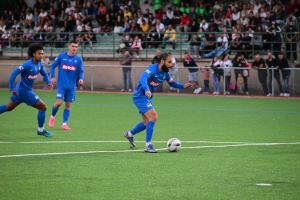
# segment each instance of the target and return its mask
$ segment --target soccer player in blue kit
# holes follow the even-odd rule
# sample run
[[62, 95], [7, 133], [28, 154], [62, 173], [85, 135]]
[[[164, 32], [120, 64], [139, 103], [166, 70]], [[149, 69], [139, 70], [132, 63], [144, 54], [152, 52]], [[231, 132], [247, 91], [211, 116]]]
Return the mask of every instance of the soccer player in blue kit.
[[[43, 76], [48, 85], [51, 90], [53, 86], [41, 62], [44, 53], [43, 46], [39, 43], [34, 43], [29, 46], [28, 51], [28, 55], [31, 59], [26, 62], [17, 68], [13, 71], [10, 77], [9, 85], [9, 89], [12, 94], [10, 101], [5, 105], [0, 105], [0, 114], [5, 112], [14, 110], [19, 104], [24, 103], [37, 109], [38, 109], [38, 113], [37, 117], [38, 123], [38, 127], [37, 134], [43, 136], [52, 138], [53, 134], [44, 129], [44, 124], [46, 116], [46, 106], [44, 102], [32, 91], [33, 84], [35, 81], [39, 73]], [[15, 87], [14, 84], [16, 77], [21, 73], [21, 80]]]
[[131, 146], [136, 147], [133, 136], [138, 133], [146, 129], [146, 141], [145, 152], [156, 153], [157, 151], [153, 146], [151, 142], [155, 124], [157, 120], [158, 116], [154, 108], [152, 101], [153, 93], [158, 85], [166, 80], [171, 87], [181, 89], [195, 86], [192, 83], [180, 84], [175, 81], [170, 77], [169, 70], [172, 66], [172, 56], [166, 53], [162, 53], [160, 57], [160, 61], [158, 63], [150, 65], [142, 75], [133, 95], [133, 101], [142, 116], [143, 121], [137, 124], [133, 129], [129, 131], [124, 133], [124, 137], [127, 138], [131, 145]]
[[58, 69], [57, 90], [56, 97], [56, 101], [52, 108], [52, 114], [49, 120], [49, 127], [53, 129], [55, 121], [55, 116], [58, 110], [61, 105], [63, 100], [65, 101], [65, 108], [63, 114], [63, 123], [61, 129], [64, 130], [72, 130], [67, 124], [70, 113], [71, 103], [75, 100], [76, 82], [79, 75], [79, 85], [82, 86], [84, 77], [84, 68], [82, 58], [76, 54], [78, 48], [78, 44], [76, 40], [69, 41], [69, 51], [58, 55], [50, 67], [50, 75], [52, 83], [54, 84], [56, 83], [55, 74], [55, 68], [59, 65]]

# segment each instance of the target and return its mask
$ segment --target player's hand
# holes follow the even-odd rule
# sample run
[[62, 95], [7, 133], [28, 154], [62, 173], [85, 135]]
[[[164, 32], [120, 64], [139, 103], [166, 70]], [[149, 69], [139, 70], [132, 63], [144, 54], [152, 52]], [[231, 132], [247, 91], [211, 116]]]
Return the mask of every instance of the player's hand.
[[145, 94], [148, 98], [151, 98], [152, 94], [150, 91], [146, 91]]
[[83, 80], [81, 78], [78, 83], [80, 87], [81, 86], [83, 85]]
[[51, 78], [52, 85], [55, 85], [56, 83], [56, 78]]
[[187, 88], [194, 87], [194, 84], [192, 83], [188, 83], [184, 84], [184, 86], [185, 90]]
[[12, 93], [12, 95], [17, 95], [17, 94], [16, 90], [13, 90]]
[[53, 88], [53, 84], [51, 83], [52, 84], [48, 84], [48, 87], [51, 91]]

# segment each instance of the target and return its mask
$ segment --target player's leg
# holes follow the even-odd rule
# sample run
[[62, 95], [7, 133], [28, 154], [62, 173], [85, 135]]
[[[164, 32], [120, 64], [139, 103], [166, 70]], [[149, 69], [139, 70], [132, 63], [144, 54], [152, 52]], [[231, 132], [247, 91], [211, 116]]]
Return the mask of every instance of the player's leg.
[[61, 128], [63, 129], [61, 130], [71, 130], [70, 126], [69, 128], [67, 124], [70, 114], [71, 104], [75, 99], [75, 90], [66, 90], [65, 97], [65, 108], [63, 114], [63, 124]]
[[145, 151], [148, 152], [152, 153], [156, 153], [157, 151], [153, 146], [151, 142], [152, 142], [152, 138], [154, 130], [154, 127], [156, 122], [158, 118], [158, 116], [154, 108], [151, 108], [153, 109], [147, 111], [144, 115], [147, 119], [143, 118], [144, 122], [147, 122], [146, 129], [146, 142]]
[[41, 100], [38, 101], [38, 102], [31, 106], [37, 109], [38, 111], [37, 119], [38, 121], [38, 129], [37, 134], [43, 136], [48, 137], [52, 137], [53, 135], [53, 134], [44, 129], [44, 125], [46, 117], [46, 112], [47, 108], [45, 103]]
[[63, 99], [65, 95], [65, 90], [63, 89], [57, 88], [56, 99], [56, 101], [52, 108], [52, 113], [49, 120], [49, 124], [48, 122], [50, 128], [53, 128], [55, 123], [55, 116], [59, 109], [59, 108], [61, 105], [63, 101]]
[[16, 102], [12, 100], [10, 100], [7, 104], [1, 105], [0, 106], [0, 114], [2, 114], [2, 113], [14, 110], [20, 103], [21, 102]]

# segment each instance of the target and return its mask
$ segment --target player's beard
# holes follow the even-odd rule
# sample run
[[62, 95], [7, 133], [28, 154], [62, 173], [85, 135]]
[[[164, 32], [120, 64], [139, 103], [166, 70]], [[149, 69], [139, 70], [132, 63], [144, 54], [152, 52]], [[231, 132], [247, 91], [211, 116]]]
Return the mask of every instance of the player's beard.
[[169, 72], [169, 69], [164, 63], [161, 68], [163, 70], [161, 71], [168, 72]]

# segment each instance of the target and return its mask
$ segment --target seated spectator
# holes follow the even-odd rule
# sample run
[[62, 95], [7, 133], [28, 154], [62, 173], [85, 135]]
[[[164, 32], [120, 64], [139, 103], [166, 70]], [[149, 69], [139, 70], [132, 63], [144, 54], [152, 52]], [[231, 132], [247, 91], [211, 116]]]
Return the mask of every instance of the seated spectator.
[[61, 15], [59, 19], [59, 28], [64, 27], [62, 26], [66, 26], [66, 23], [68, 19], [68, 14], [64, 11], [66, 10], [62, 10], [61, 13]]
[[148, 32], [149, 30], [149, 24], [146, 23], [145, 18], [144, 20], [143, 18], [142, 23], [140, 26], [143, 32]]
[[0, 22], [0, 36], [1, 38], [1, 34], [5, 32], [6, 27], [5, 20], [1, 19]]
[[54, 28], [53, 27], [49, 27], [47, 34], [45, 36], [45, 44], [49, 44], [47, 43], [51, 44], [52, 47], [52, 42], [55, 40], [56, 36], [55, 31], [54, 33]]
[[170, 20], [169, 19], [166, 15], [166, 13], [163, 13], [162, 18], [160, 20], [162, 24], [164, 24], [165, 27], [169, 25], [170, 24]]
[[131, 32], [133, 32], [134, 29], [138, 29], [140, 27], [137, 23], [137, 20], [135, 19], [133, 19], [131, 24], [132, 28]]
[[182, 16], [183, 16], [183, 13], [180, 11], [179, 6], [176, 6], [176, 9], [173, 15], [173, 20], [172, 20], [174, 24], [179, 24]]
[[67, 2], [64, 0], [59, 0], [58, 7], [57, 5], [56, 12], [57, 16], [58, 15], [62, 13], [62, 10], [64, 10], [64, 12], [67, 7]]
[[68, 32], [73, 32], [74, 30], [75, 27], [76, 29], [76, 21], [72, 16], [68, 16], [68, 20], [66, 22], [66, 27], [65, 25], [66, 29], [65, 31]]
[[172, 48], [175, 49], [176, 39], [176, 32], [173, 28], [171, 24], [167, 26], [169, 27], [168, 28], [165, 33], [163, 39], [163, 44], [161, 48], [164, 49], [165, 49], [167, 43], [171, 43], [172, 44]]
[[215, 49], [216, 47], [216, 40], [215, 36], [211, 33], [209, 33], [206, 39], [207, 40], [206, 44], [205, 49], [209, 51], [209, 50], [211, 51]]
[[140, 38], [142, 46], [143, 49], [147, 48], [148, 42], [148, 41], [147, 37], [145, 33], [142, 33], [141, 36], [141, 40]]
[[206, 36], [203, 36], [202, 39], [201, 44], [200, 44], [198, 52], [199, 52], [199, 58], [203, 57], [203, 55], [204, 55], [206, 50], [207, 50], [206, 46], [207, 46]]
[[216, 24], [221, 25], [223, 24], [223, 20], [225, 19], [226, 11], [225, 12], [224, 7], [222, 4], [216, 11], [213, 15], [214, 21]]
[[66, 12], [69, 16], [70, 15], [72, 10], [72, 13], [75, 9], [73, 6], [72, 8], [70, 3], [67, 3], [67, 8], [65, 10], [65, 14]]
[[242, 49], [242, 39], [241, 34], [236, 34], [236, 38], [231, 41], [230, 46], [230, 52], [229, 50], [228, 54], [231, 55], [231, 51], [234, 50], [238, 52], [240, 52]]
[[184, 12], [182, 18], [180, 19], [180, 23], [178, 27], [177, 25], [176, 31], [180, 33], [181, 32], [188, 32], [190, 31], [190, 27], [191, 21], [190, 17]]
[[[116, 20], [117, 18], [118, 13], [119, 9], [119, 8], [112, 3], [111, 2], [110, 7], [108, 11], [108, 15], [109, 14], [112, 20]], [[86, 1], [88, 0], [84, 0]]]
[[161, 34], [163, 34], [165, 32], [165, 28], [164, 24], [161, 23], [160, 19], [157, 19], [156, 22], [156, 30]]
[[20, 43], [23, 33], [21, 29], [21, 27], [18, 27], [15, 32], [14, 31], [10, 40], [11, 41], [10, 44], [12, 47], [19, 47]]
[[232, 27], [231, 26], [232, 16], [232, 12], [231, 7], [228, 7], [226, 12], [225, 17], [223, 23], [224, 21], [224, 26]]
[[93, 44], [93, 42], [96, 42], [96, 36], [94, 32], [93, 32], [91, 27], [89, 26], [88, 25], [88, 29], [86, 33], [84, 34], [82, 40], [83, 38], [82, 42], [83, 40], [83, 48], [85, 48], [86, 44], [89, 44], [89, 46], [92, 50]]
[[1, 38], [5, 46], [10, 47], [9, 40], [12, 36], [10, 32], [8, 27], [6, 27], [5, 30], [1, 36]]
[[49, 11], [49, 15], [53, 21], [54, 20], [56, 19], [56, 13], [54, 8], [52, 7], [50, 7]]
[[160, 42], [161, 39], [159, 38], [161, 37], [159, 32], [156, 29], [155, 25], [152, 25], [147, 37], [148, 37], [148, 47], [149, 49], [155, 47], [153, 48], [158, 48], [158, 46]]
[[[199, 27], [199, 22], [198, 24], [197, 19], [194, 19], [191, 21], [190, 32], [195, 33], [199, 31], [200, 30]], [[188, 39], [188, 41], [190, 41], [192, 37], [192, 34], [189, 34]]]
[[136, 52], [137, 55], [136, 58], [139, 58], [139, 51], [144, 49], [142, 47], [141, 41], [138, 36], [136, 36], [131, 47], [131, 52]]
[[30, 42], [34, 39], [34, 35], [32, 30], [30, 30], [30, 26], [27, 26], [24, 32], [24, 33], [21, 38], [22, 43], [22, 47], [28, 47]]
[[65, 31], [65, 27], [61, 27], [61, 33], [58, 35], [56, 41], [57, 39], [56, 48], [63, 48], [65, 44], [69, 40], [68, 36], [69, 38], [69, 34]]
[[91, 19], [86, 16], [88, 15], [83, 14], [82, 20], [81, 20], [83, 24], [87, 27], [87, 26], [91, 26], [93, 28]]
[[156, 13], [155, 18], [157, 20], [162, 18], [163, 12], [162, 8], [159, 8]]
[[174, 14], [171, 7], [168, 7], [167, 10], [166, 14], [170, 22], [171, 24], [173, 19]]
[[40, 24], [44, 24], [45, 19], [48, 14], [47, 11], [46, 11], [43, 9], [41, 9], [41, 13], [39, 15], [39, 22]]
[[200, 2], [199, 5], [200, 6], [196, 8], [196, 12], [198, 15], [199, 16], [203, 18], [204, 19], [207, 17], [208, 13], [206, 8], [203, 3], [204, 2]]
[[148, 19], [143, 16], [145, 15], [142, 14], [137, 21], [137, 24], [141, 25], [142, 24], [142, 20], [146, 20], [145, 21], [148, 25]]
[[286, 14], [283, 8], [283, 6], [279, 5], [277, 5], [277, 12], [275, 14], [276, 18], [276, 22], [279, 26], [283, 26], [285, 23]]
[[223, 52], [227, 50], [228, 46], [228, 40], [224, 35], [224, 33], [220, 33], [220, 35], [217, 39], [217, 48], [209, 53], [204, 55], [206, 56], [205, 57], [211, 58], [214, 54], [215, 55], [218, 57], [218, 56], [222, 55]]
[[112, 28], [114, 24], [109, 14], [106, 14], [105, 23], [105, 25], [110, 26], [108, 27]]
[[130, 20], [133, 16], [131, 12], [129, 11], [127, 7], [125, 8], [124, 9], [124, 19], [127, 15], [129, 18]]
[[120, 42], [120, 44], [117, 50], [116, 49], [116, 54], [119, 55], [119, 54], [123, 54], [127, 48], [126, 49], [126, 44], [125, 44], [123, 39], [121, 39]]
[[25, 28], [27, 26], [29, 26], [33, 27], [33, 15], [29, 10], [26, 12], [26, 16], [24, 24]]
[[198, 17], [198, 15], [196, 11], [195, 12], [195, 7], [191, 7], [191, 10], [189, 14], [188, 14], [191, 19], [194, 20], [192, 19], [197, 19]]
[[296, 23], [296, 19], [297, 20], [295, 16], [294, 16], [292, 12], [290, 12], [286, 19], [286, 25], [288, 26], [290, 22]]
[[24, 12], [20, 12], [19, 20], [19, 24], [22, 26], [24, 26], [25, 20], [26, 20], [26, 16]]
[[203, 19], [201, 24], [200, 27], [201, 29], [202, 27], [205, 32], [208, 30], [208, 26], [209, 26], [205, 19]]
[[156, 19], [154, 18], [152, 13], [149, 13], [148, 22], [149, 26], [157, 24], [156, 23]]
[[15, 28], [17, 30], [20, 26], [19, 22], [16, 20], [14, 20], [12, 28]]
[[189, 53], [190, 55], [194, 55], [194, 58], [198, 58], [199, 56], [199, 52], [198, 52], [201, 42], [200, 38], [196, 36], [198, 35], [197, 34], [193, 34], [192, 38], [190, 42], [189, 49]]
[[123, 32], [126, 33], [131, 32], [132, 28], [131, 24], [130, 23], [126, 23], [125, 27]]
[[44, 42], [44, 40], [46, 33], [46, 29], [45, 31], [42, 25], [40, 25], [39, 28], [38, 32], [34, 35], [34, 39], [39, 42], [42, 43]]
[[249, 55], [249, 51], [248, 51], [250, 47], [250, 43], [252, 40], [252, 39], [249, 34], [245, 34], [244, 38], [243, 36], [242, 45], [242, 50], [245, 51], [245, 58], [249, 58], [248, 55]]
[[233, 8], [232, 17], [231, 26], [235, 26], [236, 25], [236, 21], [241, 18], [241, 16], [240, 12], [237, 7], [235, 7]]
[[124, 29], [120, 24], [119, 22], [116, 22], [116, 24], [114, 28], [114, 33], [118, 33], [118, 35], [123, 35], [120, 33], [123, 33], [123, 29]]

